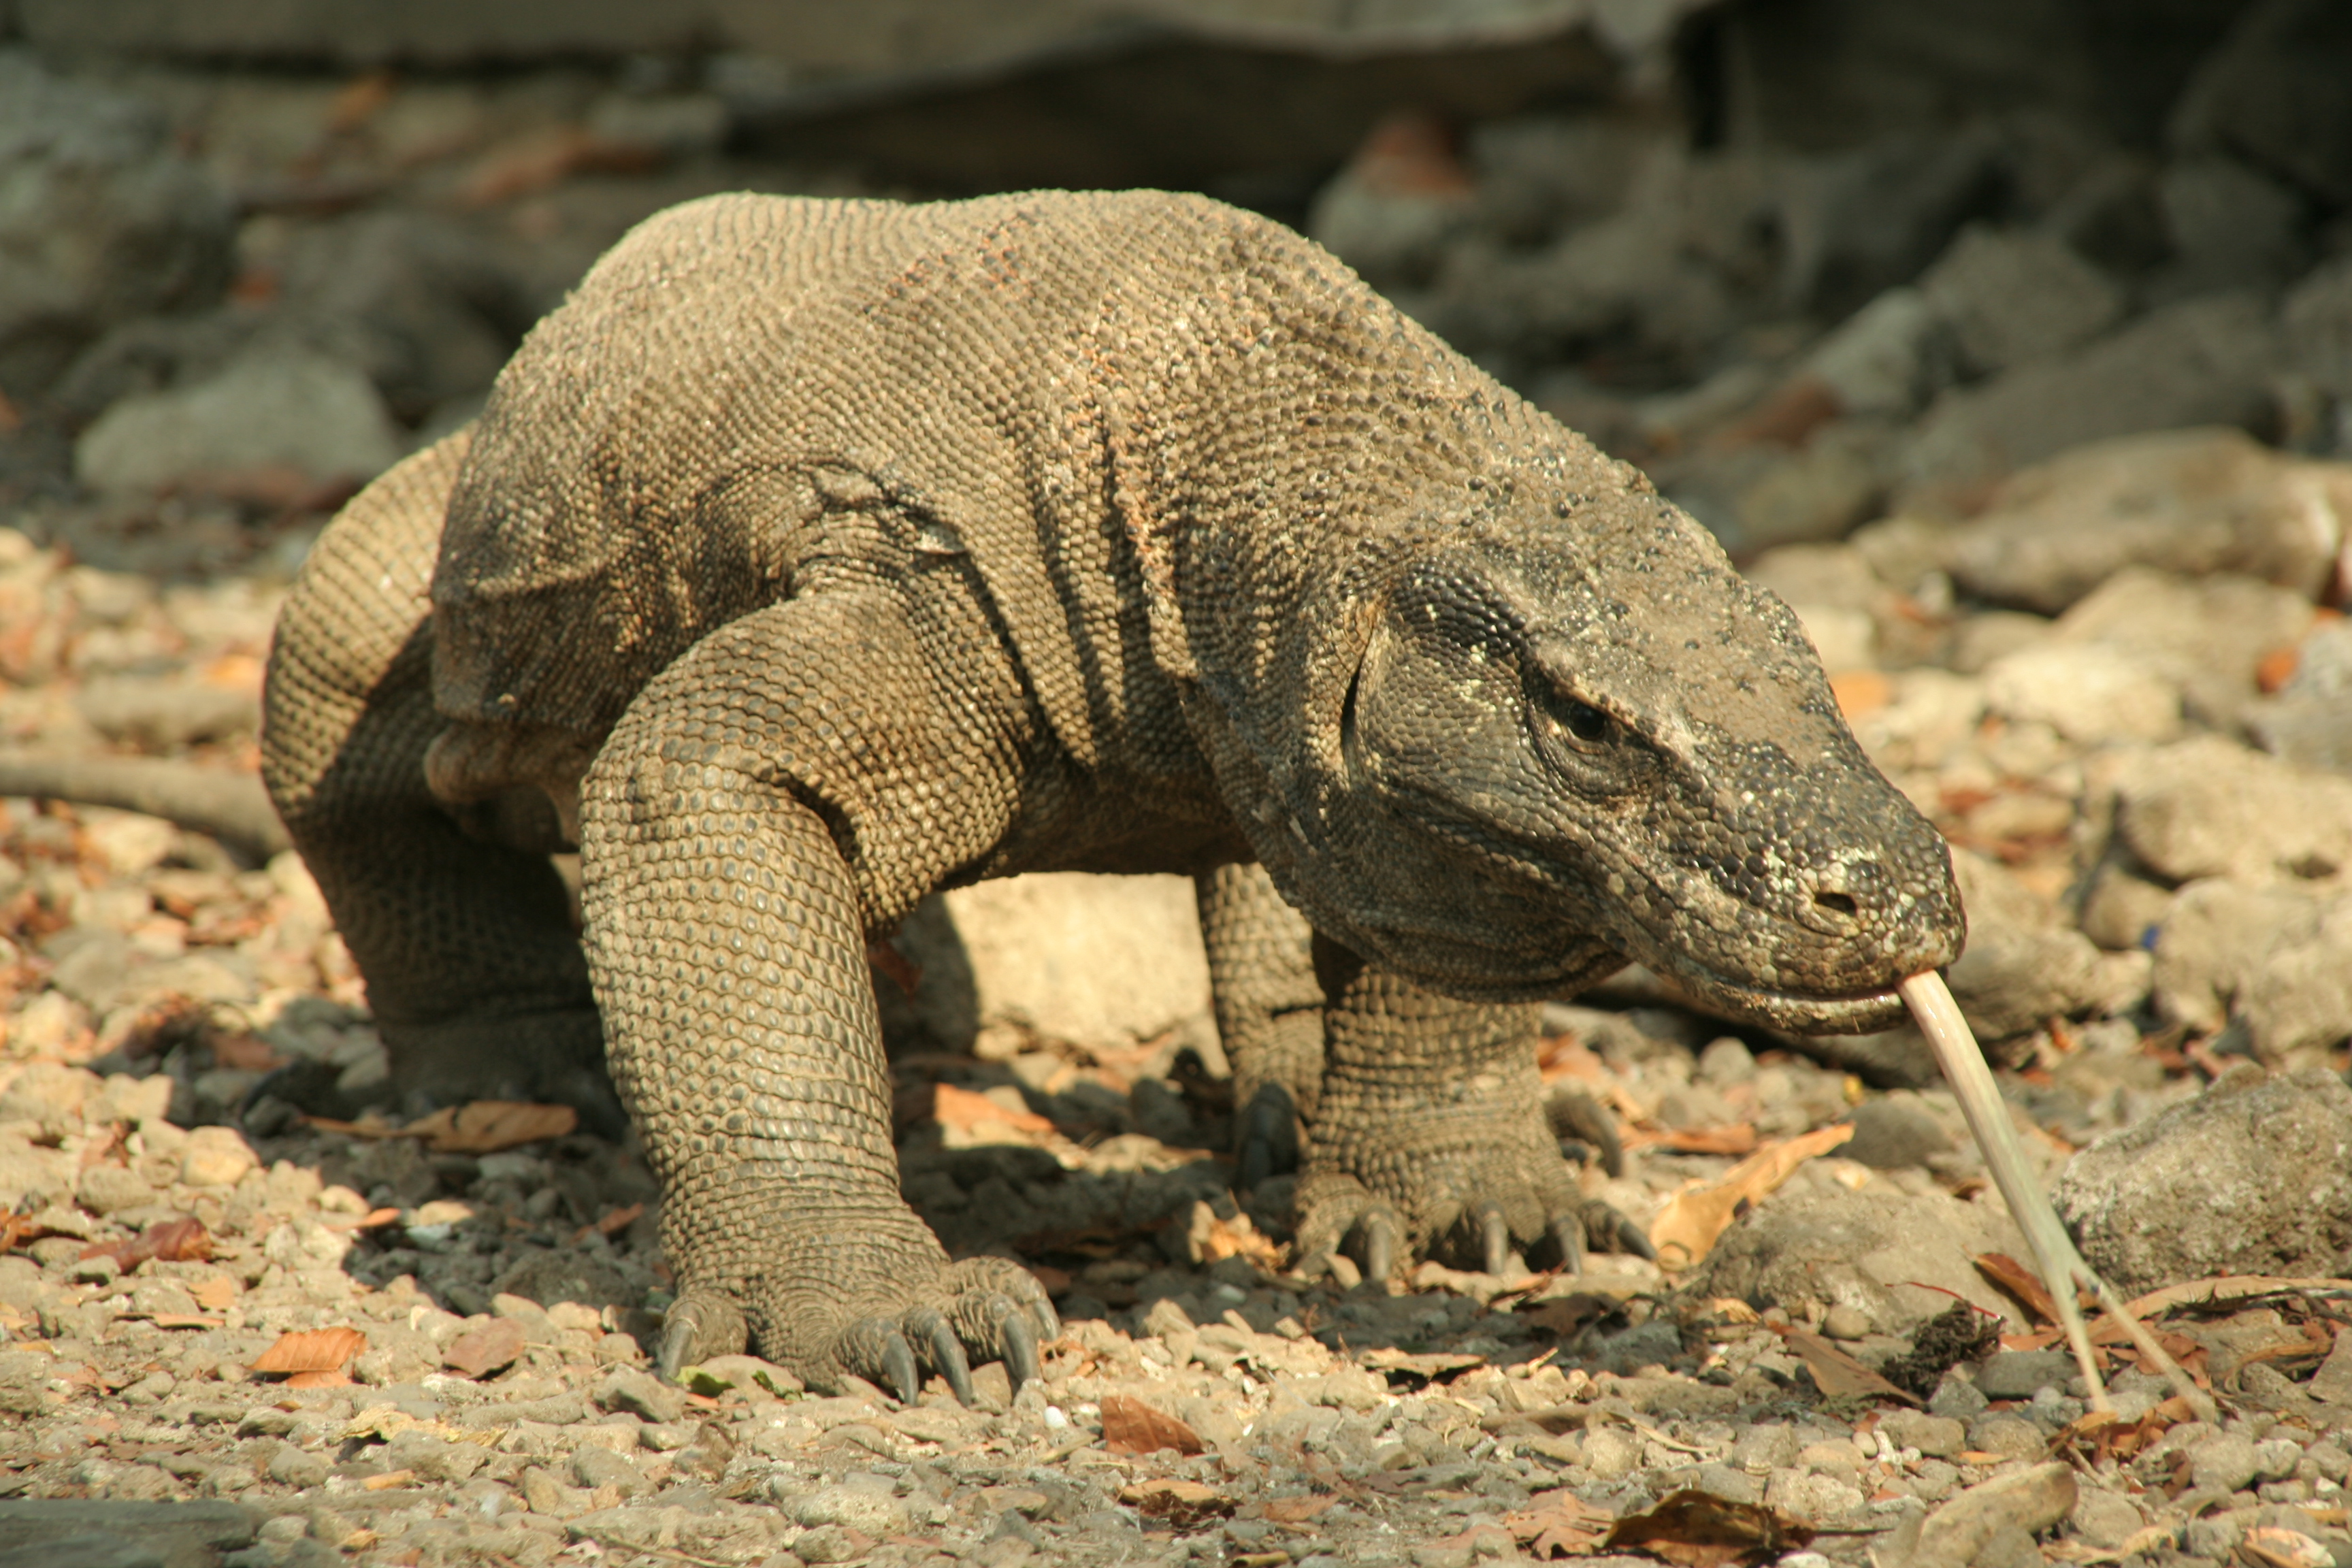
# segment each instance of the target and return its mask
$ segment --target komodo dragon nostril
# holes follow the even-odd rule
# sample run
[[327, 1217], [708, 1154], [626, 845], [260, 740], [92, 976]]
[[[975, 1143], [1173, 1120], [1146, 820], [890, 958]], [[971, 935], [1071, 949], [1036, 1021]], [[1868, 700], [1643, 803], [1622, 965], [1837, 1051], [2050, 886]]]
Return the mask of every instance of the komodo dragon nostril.
[[1854, 899], [1846, 892], [1831, 890], [1816, 891], [1813, 900], [1816, 907], [1847, 918], [1853, 918], [1858, 915], [1858, 907]]

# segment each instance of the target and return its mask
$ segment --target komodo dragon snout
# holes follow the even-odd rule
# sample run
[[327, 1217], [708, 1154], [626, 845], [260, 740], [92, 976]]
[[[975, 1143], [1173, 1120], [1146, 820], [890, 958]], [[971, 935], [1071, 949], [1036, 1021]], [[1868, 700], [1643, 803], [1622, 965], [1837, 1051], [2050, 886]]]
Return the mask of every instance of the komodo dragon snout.
[[1458, 993], [1515, 997], [1574, 989], [1633, 959], [1669, 974], [1720, 1008], [1782, 1026], [1814, 1032], [1877, 1028], [1901, 1011], [1894, 985], [1956, 957], [1965, 928], [1946, 852], [1935, 829], [1863, 756], [1790, 611], [1726, 567], [1685, 517], [1652, 497], [1629, 559], [1596, 563], [1592, 520], [1552, 518], [1418, 551], [1394, 571], [1338, 721], [1341, 791], [1375, 816], [1362, 840], [1381, 846], [1351, 868], [1378, 888], [1359, 930], [1391, 963]]

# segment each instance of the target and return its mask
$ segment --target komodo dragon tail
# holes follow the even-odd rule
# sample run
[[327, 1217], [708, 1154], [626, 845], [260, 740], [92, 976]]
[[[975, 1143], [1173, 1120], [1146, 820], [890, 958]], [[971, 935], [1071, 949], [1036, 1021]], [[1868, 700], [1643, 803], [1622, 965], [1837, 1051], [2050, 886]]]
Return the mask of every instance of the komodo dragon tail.
[[261, 861], [290, 847], [290, 840], [257, 776], [164, 759], [75, 756], [0, 749], [0, 796], [37, 796], [147, 814], [214, 837], [236, 851]]

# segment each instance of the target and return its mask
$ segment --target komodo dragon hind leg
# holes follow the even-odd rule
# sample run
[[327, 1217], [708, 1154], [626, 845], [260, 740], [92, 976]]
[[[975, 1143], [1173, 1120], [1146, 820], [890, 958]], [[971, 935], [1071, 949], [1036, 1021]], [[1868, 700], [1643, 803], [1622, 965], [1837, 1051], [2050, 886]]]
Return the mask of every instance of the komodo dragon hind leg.
[[1299, 1163], [1301, 1121], [1315, 1114], [1324, 1070], [1324, 991], [1314, 972], [1311, 926], [1279, 896], [1262, 866], [1232, 863], [1197, 877], [1196, 899], [1211, 976], [1215, 1019], [1234, 1075], [1236, 1186], [1246, 1192], [1272, 1175], [1294, 1171]]
[[1524, 1248], [1532, 1261], [1579, 1270], [1587, 1245], [1651, 1255], [1645, 1237], [1606, 1203], [1584, 1197], [1549, 1124], [1533, 1048], [1539, 1006], [1463, 1002], [1444, 997], [1361, 960], [1318, 936], [1315, 964], [1327, 994], [1325, 1069], [1296, 1202], [1302, 1258], [1349, 1248], [1374, 1279], [1417, 1256], [1433, 1255], [1463, 1268], [1502, 1273], [1514, 1248]]
[[272, 651], [265, 697], [263, 769], [271, 797], [320, 889], [362, 975], [390, 1059], [392, 1093], [404, 1100], [448, 1103], [480, 1098], [554, 1100], [573, 1105], [591, 1127], [616, 1136], [624, 1124], [602, 1063], [602, 1037], [562, 884], [545, 855], [469, 837], [427, 790], [422, 758], [443, 724], [431, 703], [428, 591], [445, 504], [468, 437], [462, 432], [393, 468], [355, 499], [322, 534], [288, 599]]
[[[1045, 1291], [1018, 1263], [986, 1256], [954, 1262], [899, 1194], [890, 1093], [866, 952], [868, 935], [943, 876], [953, 857], [998, 833], [1012, 794], [968, 744], [971, 725], [932, 705], [938, 674], [885, 595], [818, 595], [755, 611], [710, 634], [641, 690], [608, 740], [582, 791], [585, 938], [615, 1079], [663, 1184], [662, 1244], [680, 1286], [656, 1360], [663, 1373], [746, 1344], [824, 1389], [856, 1374], [914, 1399], [926, 1366], [969, 1401], [971, 1361], [1003, 1358], [1015, 1386], [1038, 1374], [1040, 1344], [1060, 1330]], [[969, 781], [950, 795], [930, 789], [934, 773]]]

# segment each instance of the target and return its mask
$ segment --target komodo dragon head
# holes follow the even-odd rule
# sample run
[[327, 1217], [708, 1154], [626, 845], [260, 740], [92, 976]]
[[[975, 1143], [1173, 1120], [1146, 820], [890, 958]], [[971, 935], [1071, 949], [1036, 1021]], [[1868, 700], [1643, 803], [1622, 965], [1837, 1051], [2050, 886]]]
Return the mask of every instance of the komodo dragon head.
[[1305, 679], [1305, 749], [1268, 772], [1283, 846], [1265, 856], [1278, 882], [1328, 933], [1443, 990], [1498, 998], [1564, 994], [1637, 960], [1730, 1014], [1811, 1033], [1883, 1028], [1902, 1010], [1895, 985], [1957, 956], [1966, 930], [1944, 840], [1865, 757], [1843, 722], [1818, 658], [1792, 612], [1736, 572], [1713, 538], [1637, 475], [1583, 448], [1570, 461], [1478, 480], [1441, 517], [1357, 536], [1342, 568], [1306, 593], [1305, 668], [1339, 674]]

